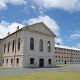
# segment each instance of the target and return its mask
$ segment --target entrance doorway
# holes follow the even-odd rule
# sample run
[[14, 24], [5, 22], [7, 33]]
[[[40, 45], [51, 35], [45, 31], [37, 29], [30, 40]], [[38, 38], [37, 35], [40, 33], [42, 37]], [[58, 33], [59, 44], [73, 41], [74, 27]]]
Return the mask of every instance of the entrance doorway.
[[65, 63], [66, 65], [66, 60]]
[[40, 59], [39, 60], [39, 67], [44, 67], [44, 59], [42, 58]]

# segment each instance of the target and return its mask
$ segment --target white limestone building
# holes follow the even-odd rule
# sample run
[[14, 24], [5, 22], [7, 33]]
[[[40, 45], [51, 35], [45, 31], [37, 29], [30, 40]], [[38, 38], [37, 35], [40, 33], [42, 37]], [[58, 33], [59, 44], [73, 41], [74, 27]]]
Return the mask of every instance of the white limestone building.
[[80, 49], [74, 48], [69, 47], [60, 45], [55, 45], [55, 54], [56, 64], [80, 64]]
[[11, 34], [8, 33], [8, 34], [9, 35], [4, 38], [0, 40], [0, 64], [5, 67], [51, 67], [55, 66], [56, 63], [55, 58], [55, 43], [54, 41], [55, 35], [44, 23], [40, 22], [41, 23], [32, 24], [34, 25], [27, 26], [21, 29], [19, 29], [15, 32]]

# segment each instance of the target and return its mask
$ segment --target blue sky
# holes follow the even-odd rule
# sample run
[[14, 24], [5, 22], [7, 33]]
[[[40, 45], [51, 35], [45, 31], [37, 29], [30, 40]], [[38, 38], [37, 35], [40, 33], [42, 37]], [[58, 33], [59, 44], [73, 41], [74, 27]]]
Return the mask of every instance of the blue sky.
[[80, 0], [59, 0], [61, 1], [57, 0], [0, 0], [0, 36], [1, 38], [5, 36], [6, 36], [7, 32], [10, 31], [11, 33], [15, 31], [17, 26], [20, 25], [18, 26], [22, 27], [26, 25], [32, 24], [34, 23], [43, 21], [46, 25], [51, 28], [53, 32], [57, 35], [56, 42], [57, 43], [61, 43], [59, 44], [73, 47], [77, 47], [80, 48]]

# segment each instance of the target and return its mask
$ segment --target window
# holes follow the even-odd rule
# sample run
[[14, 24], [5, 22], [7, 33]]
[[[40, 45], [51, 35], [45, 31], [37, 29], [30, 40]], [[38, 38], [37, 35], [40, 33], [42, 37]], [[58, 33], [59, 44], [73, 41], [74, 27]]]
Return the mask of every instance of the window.
[[39, 50], [42, 51], [43, 51], [43, 41], [44, 40], [40, 39], [39, 44]]
[[34, 64], [34, 58], [30, 58], [30, 64]]
[[20, 50], [20, 38], [18, 38], [18, 50]]
[[60, 63], [60, 60], [59, 61]]
[[47, 51], [50, 52], [51, 52], [51, 45], [49, 40], [47, 43]]
[[34, 38], [30, 38], [30, 50], [34, 50]]
[[48, 64], [51, 64], [51, 59], [48, 59]]
[[6, 50], [6, 44], [4, 44], [4, 54]]
[[10, 49], [10, 42], [8, 42], [8, 53]]
[[56, 56], [55, 56], [56, 58], [58, 57]]
[[4, 64], [4, 59], [2, 59], [2, 60]]
[[19, 64], [19, 58], [17, 58], [16, 61], [17, 64]]
[[6, 63], [8, 63], [8, 59], [6, 59]]
[[13, 59], [11, 57], [11, 65], [13, 63]]
[[12, 51], [14, 51], [14, 47], [15, 41], [13, 39], [12, 47]]

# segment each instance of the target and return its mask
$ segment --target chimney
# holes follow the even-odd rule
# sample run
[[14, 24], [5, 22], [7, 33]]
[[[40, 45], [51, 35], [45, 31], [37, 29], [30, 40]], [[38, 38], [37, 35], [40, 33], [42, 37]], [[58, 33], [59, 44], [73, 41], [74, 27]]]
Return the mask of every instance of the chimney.
[[10, 35], [10, 32], [8, 32], [8, 35]]
[[17, 30], [19, 30], [19, 26], [18, 25]]

